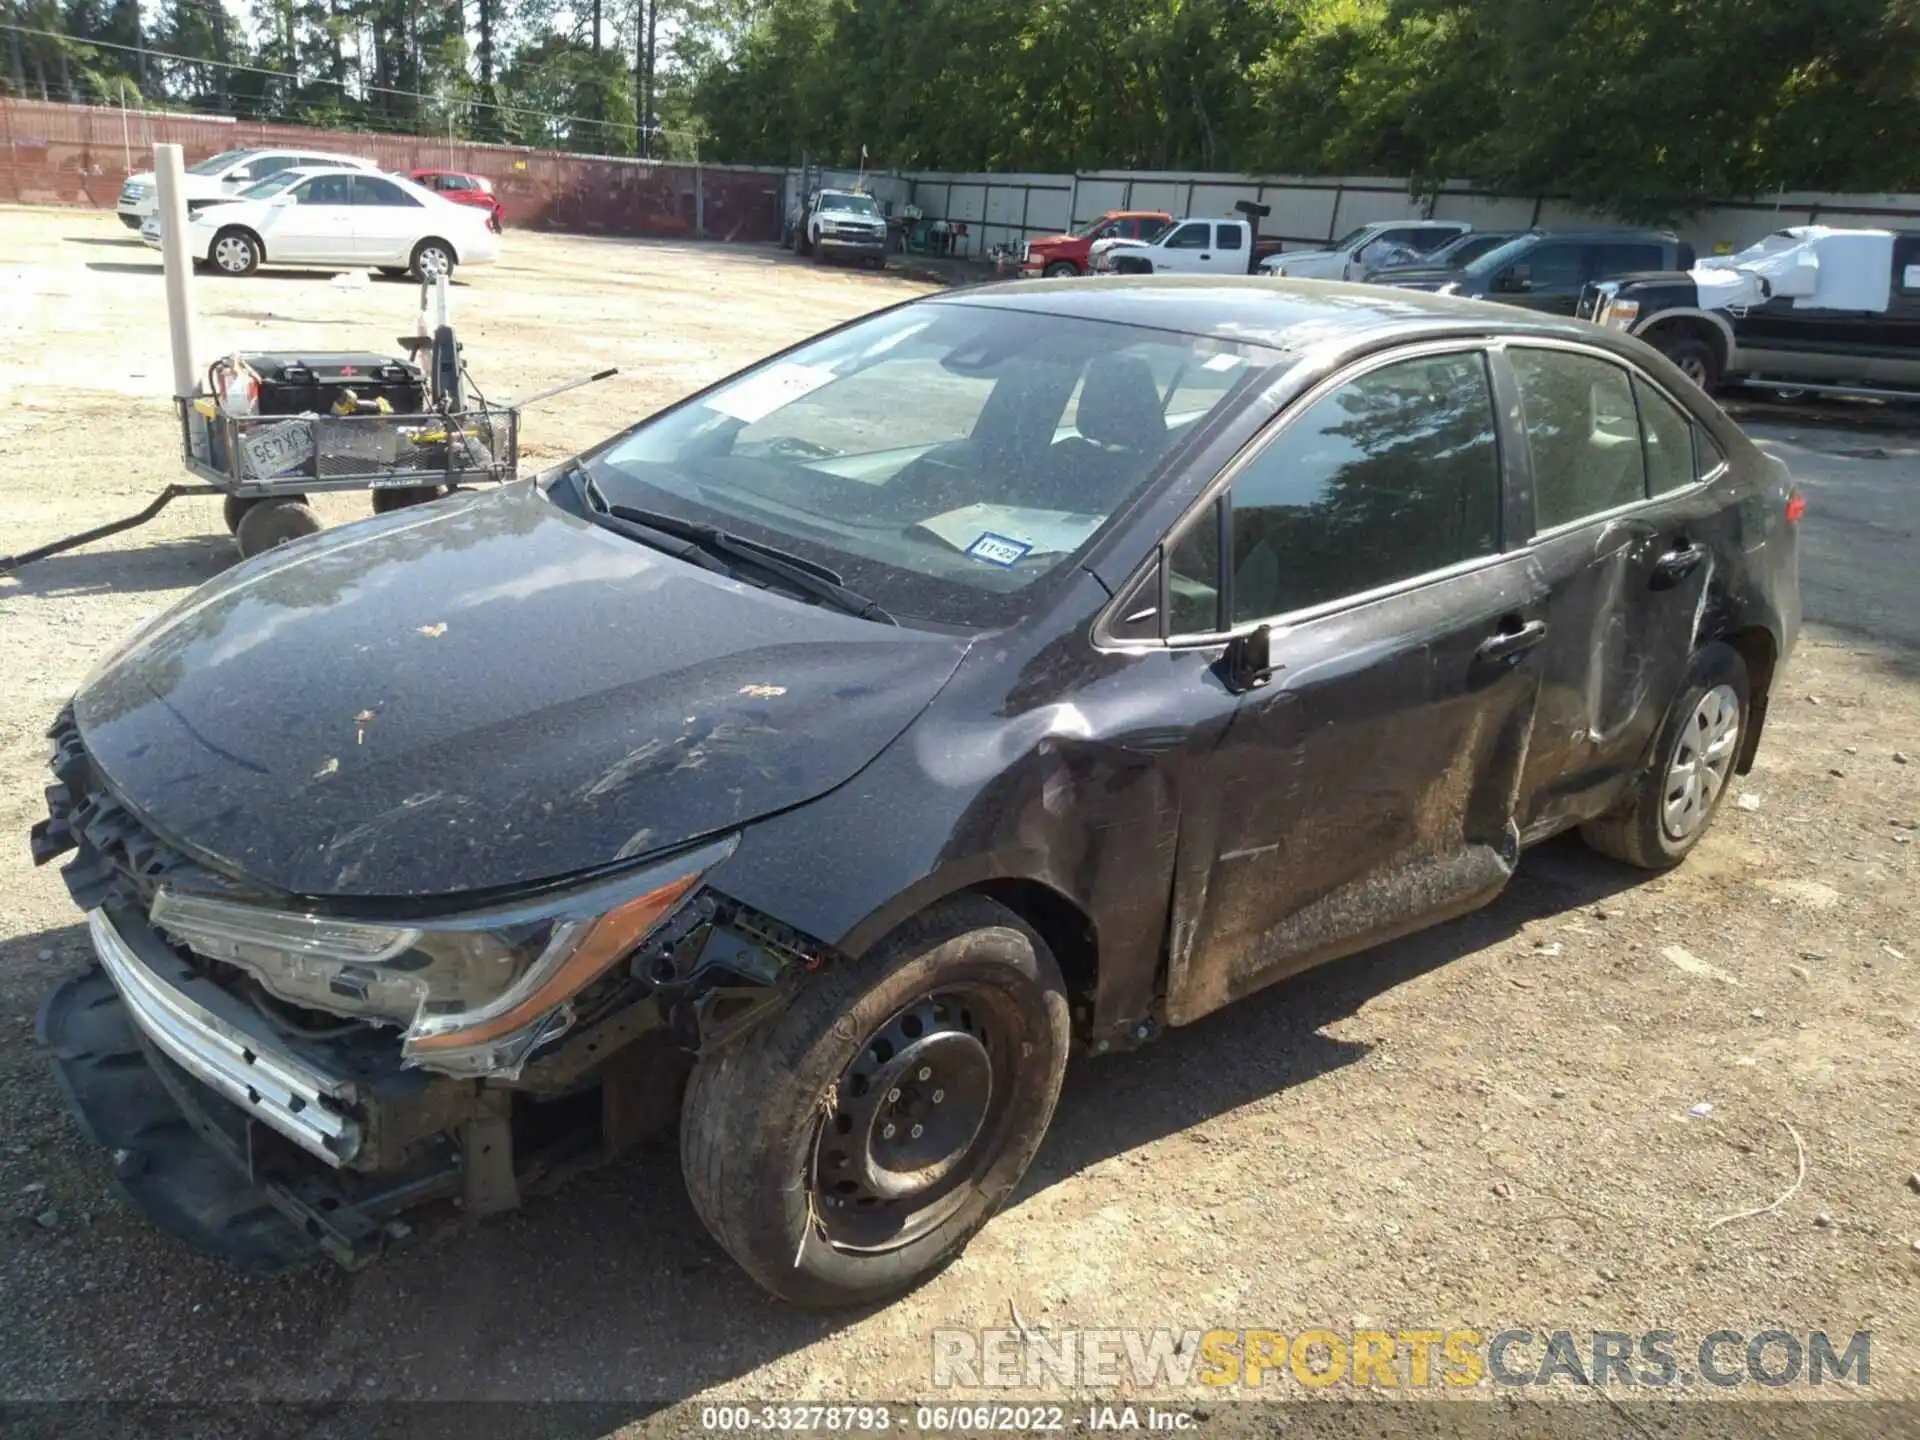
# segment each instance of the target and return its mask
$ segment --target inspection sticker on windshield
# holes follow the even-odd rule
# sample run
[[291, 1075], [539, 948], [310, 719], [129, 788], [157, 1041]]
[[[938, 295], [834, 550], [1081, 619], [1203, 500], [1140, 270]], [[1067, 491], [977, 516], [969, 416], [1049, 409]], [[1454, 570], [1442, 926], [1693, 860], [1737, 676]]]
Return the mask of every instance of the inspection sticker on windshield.
[[1204, 363], [1202, 368], [1214, 372], [1222, 372], [1234, 369], [1242, 363], [1242, 357], [1231, 353], [1220, 353], [1214, 355]]
[[992, 532], [982, 532], [963, 552], [970, 557], [1005, 568], [1013, 567], [1033, 549], [1032, 545]]
[[837, 379], [831, 368], [793, 363], [778, 363], [704, 400], [704, 407], [751, 424]]

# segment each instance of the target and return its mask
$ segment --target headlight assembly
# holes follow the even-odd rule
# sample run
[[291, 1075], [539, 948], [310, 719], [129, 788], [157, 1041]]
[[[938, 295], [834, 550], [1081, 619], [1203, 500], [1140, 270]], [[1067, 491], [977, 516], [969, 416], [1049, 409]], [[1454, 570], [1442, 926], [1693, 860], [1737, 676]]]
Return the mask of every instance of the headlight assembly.
[[571, 1002], [582, 990], [617, 966], [694, 892], [703, 876], [734, 850], [733, 836], [637, 871], [516, 904], [401, 925], [272, 910], [162, 887], [148, 916], [157, 930], [202, 955], [243, 968], [270, 994], [293, 1005], [404, 1027], [404, 1061], [453, 1075], [515, 1075], [535, 1047], [562, 1034], [572, 1022]]

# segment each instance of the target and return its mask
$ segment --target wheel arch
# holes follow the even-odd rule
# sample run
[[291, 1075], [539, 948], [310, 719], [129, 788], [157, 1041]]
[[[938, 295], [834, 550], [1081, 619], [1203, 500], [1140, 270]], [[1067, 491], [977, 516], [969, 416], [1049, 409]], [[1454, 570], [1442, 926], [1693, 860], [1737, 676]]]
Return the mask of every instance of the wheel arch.
[[458, 244], [444, 235], [436, 232], [430, 232], [419, 237], [409, 252], [410, 259], [418, 255], [421, 248], [427, 245], [436, 243], [444, 246], [452, 255], [456, 265], [464, 263]]
[[1099, 1003], [1101, 980], [1101, 944], [1092, 909], [1053, 881], [1034, 874], [970, 866], [933, 873], [869, 913], [842, 940], [839, 947], [851, 955], [866, 953], [904, 925], [935, 906], [960, 896], [977, 894], [1000, 903], [1026, 923], [1047, 943], [1066, 981], [1077, 1025], [1085, 1032], [1092, 1026]]
[[1728, 369], [1734, 350], [1734, 336], [1731, 326], [1724, 316], [1696, 308], [1662, 311], [1635, 333], [1637, 337], [1659, 350], [1661, 338], [1669, 336], [1683, 336], [1700, 339], [1712, 347], [1721, 371]]
[[1760, 625], [1752, 625], [1715, 637], [1740, 655], [1747, 671], [1749, 690], [1749, 715], [1735, 766], [1736, 773], [1744, 775], [1752, 769], [1768, 707], [1768, 703], [1778, 661], [1779, 647], [1771, 631]]

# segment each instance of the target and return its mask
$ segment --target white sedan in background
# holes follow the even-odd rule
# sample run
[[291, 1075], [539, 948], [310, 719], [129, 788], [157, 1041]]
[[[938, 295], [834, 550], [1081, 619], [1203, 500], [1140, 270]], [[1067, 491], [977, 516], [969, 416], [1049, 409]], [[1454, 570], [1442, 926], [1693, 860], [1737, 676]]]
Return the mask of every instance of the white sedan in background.
[[[188, 249], [196, 263], [233, 277], [250, 274], [262, 265], [373, 269], [395, 275], [410, 272], [421, 280], [452, 273], [457, 266], [489, 263], [498, 258], [501, 237], [487, 227], [485, 211], [453, 203], [405, 178], [377, 175], [343, 166], [286, 170], [227, 200], [189, 202]], [[158, 215], [144, 221], [140, 237], [151, 246], [160, 246]]]

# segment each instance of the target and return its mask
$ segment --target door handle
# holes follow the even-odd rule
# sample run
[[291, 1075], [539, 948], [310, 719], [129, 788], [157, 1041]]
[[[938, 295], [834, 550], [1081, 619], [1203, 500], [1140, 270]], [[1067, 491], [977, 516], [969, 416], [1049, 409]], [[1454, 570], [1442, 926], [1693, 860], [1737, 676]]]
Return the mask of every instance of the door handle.
[[1662, 554], [1656, 561], [1651, 585], [1655, 590], [1670, 588], [1677, 585], [1702, 564], [1706, 557], [1706, 551], [1699, 545], [1688, 543]]
[[1512, 628], [1502, 628], [1481, 642], [1476, 651], [1476, 659], [1483, 663], [1498, 663], [1514, 658], [1537, 646], [1545, 639], [1548, 627], [1545, 621], [1536, 619]]

